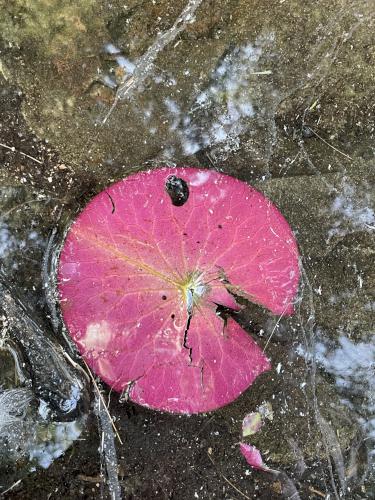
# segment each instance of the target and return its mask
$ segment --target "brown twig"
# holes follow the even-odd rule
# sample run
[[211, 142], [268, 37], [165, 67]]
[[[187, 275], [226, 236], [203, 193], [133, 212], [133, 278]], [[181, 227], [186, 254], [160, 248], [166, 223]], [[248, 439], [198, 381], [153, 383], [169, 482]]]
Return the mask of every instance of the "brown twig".
[[308, 487], [309, 491], [323, 498], [326, 498], [326, 495], [322, 492], [318, 490], [311, 486]]
[[208, 451], [207, 454], [207, 455], [209, 459], [214, 466], [221, 477], [236, 491], [243, 497], [249, 500], [250, 500], [250, 497], [249, 497], [232, 483], [228, 478], [219, 471], [218, 470], [215, 463], [209, 453]]
[[78, 474], [76, 478], [80, 480], [81, 481], [93, 483], [98, 483], [103, 482], [103, 478], [101, 475], [93, 476], [88, 476], [84, 474]]

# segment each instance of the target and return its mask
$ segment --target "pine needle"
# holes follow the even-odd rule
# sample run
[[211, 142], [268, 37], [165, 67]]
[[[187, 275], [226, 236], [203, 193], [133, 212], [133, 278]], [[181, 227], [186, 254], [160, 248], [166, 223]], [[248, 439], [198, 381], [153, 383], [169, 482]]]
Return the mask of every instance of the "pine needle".
[[43, 164], [43, 162], [32, 156], [28, 155], [28, 154], [16, 149], [15, 147], [12, 147], [2, 143], [0, 143], [0, 147], [2, 147], [9, 150], [13, 152], [15, 152], [23, 156], [28, 158], [41, 165]]

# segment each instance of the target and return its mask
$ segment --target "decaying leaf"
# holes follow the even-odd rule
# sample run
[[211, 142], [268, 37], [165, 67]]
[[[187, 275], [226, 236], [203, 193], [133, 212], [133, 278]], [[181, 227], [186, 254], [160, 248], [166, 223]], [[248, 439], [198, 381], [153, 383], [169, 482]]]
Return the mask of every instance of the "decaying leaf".
[[298, 250], [291, 229], [276, 207], [260, 193], [241, 181], [214, 171], [185, 168], [164, 168], [132, 175], [110, 187], [95, 197], [80, 214], [70, 229], [61, 253], [58, 279], [62, 313], [66, 324], [82, 355], [91, 368], [116, 391], [125, 391], [133, 401], [153, 408], [172, 412], [191, 413], [210, 411], [233, 401], [264, 371], [270, 369], [269, 361], [251, 337], [230, 317], [224, 321], [216, 312], [218, 306], [239, 310], [234, 294], [239, 294], [265, 307], [274, 314], [291, 314], [299, 279]]
[[240, 449], [242, 454], [246, 460], [249, 465], [254, 468], [266, 472], [272, 472], [276, 473], [279, 472], [269, 468], [263, 461], [260, 451], [254, 446], [244, 443], [240, 443]]
[[262, 426], [262, 418], [260, 413], [258, 412], [252, 412], [245, 416], [245, 417], [242, 424], [242, 435], [243, 437], [247, 437], [252, 435], [258, 432]]
[[273, 412], [271, 403], [265, 402], [257, 408], [257, 411], [251, 412], [244, 417], [242, 424], [242, 437], [244, 438], [252, 435], [256, 433], [260, 430], [264, 423], [265, 419], [272, 421], [273, 419]]

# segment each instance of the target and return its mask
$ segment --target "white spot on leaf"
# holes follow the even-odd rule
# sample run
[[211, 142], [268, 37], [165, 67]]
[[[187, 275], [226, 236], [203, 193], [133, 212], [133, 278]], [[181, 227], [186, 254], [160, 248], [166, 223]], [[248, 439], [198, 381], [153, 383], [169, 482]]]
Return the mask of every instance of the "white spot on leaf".
[[87, 351], [91, 350], [98, 351], [105, 350], [110, 342], [111, 342], [112, 334], [107, 321], [104, 320], [96, 323], [91, 323], [87, 326], [86, 333], [84, 337], [80, 342]]

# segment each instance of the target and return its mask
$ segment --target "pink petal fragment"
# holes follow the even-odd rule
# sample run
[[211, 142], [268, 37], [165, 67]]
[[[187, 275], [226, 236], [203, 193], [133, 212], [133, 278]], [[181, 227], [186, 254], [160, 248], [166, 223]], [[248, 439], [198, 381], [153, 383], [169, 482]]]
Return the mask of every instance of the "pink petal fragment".
[[264, 464], [262, 457], [259, 451], [256, 447], [244, 443], [240, 443], [240, 450], [242, 454], [246, 460], [249, 465], [255, 469], [260, 470], [266, 472], [275, 472]]
[[[251, 385], [257, 376], [270, 368], [269, 362], [254, 340], [230, 318], [225, 329], [223, 320], [216, 315], [217, 304], [239, 310], [231, 292], [235, 290], [277, 314], [292, 312], [299, 279], [298, 252], [292, 231], [276, 207], [261, 194], [243, 182], [215, 171], [190, 168], [163, 168], [132, 175], [108, 188], [93, 198], [71, 226], [60, 256], [58, 278], [62, 314], [70, 334], [88, 365], [116, 391], [127, 390], [132, 400], [148, 407], [178, 413], [194, 413], [213, 410], [234, 400]], [[189, 197], [183, 206], [174, 206], [165, 188], [166, 180], [172, 175], [182, 178], [188, 185]]]

